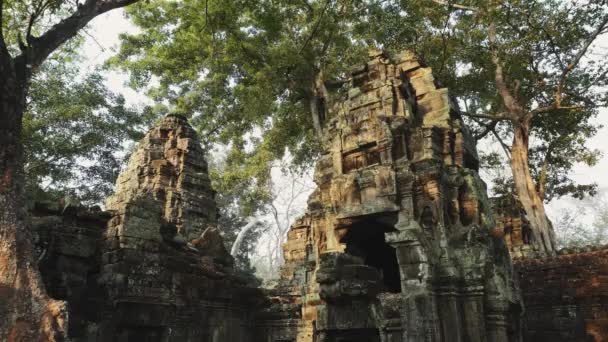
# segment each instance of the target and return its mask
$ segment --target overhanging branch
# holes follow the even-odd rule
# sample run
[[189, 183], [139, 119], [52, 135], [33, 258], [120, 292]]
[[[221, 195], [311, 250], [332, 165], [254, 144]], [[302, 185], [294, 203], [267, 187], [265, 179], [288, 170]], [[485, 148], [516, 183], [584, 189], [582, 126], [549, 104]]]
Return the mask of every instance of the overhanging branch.
[[510, 161], [511, 158], [511, 150], [509, 146], [505, 143], [504, 142], [497, 132], [493, 129], [492, 132], [495, 137], [498, 141], [503, 149], [504, 152], [506, 156]]
[[484, 131], [483, 131], [473, 137], [477, 140], [477, 141], [483, 139], [486, 135], [494, 130], [498, 122], [497, 120], [494, 120], [487, 124], [486, 124], [479, 122], [481, 121], [475, 121], [479, 124], [485, 127]]
[[87, 0], [76, 9], [77, 10], [68, 17], [60, 21], [39, 37], [32, 37], [25, 56], [20, 56], [26, 58], [26, 62], [30, 68], [35, 69], [54, 51], [68, 40], [72, 38], [94, 18], [99, 15], [116, 8], [124, 7], [139, 1], [137, 0]]
[[299, 54], [301, 54], [315, 35], [316, 35], [319, 28], [322, 20], [331, 1], [327, 0], [313, 29], [313, 30], [304, 43], [301, 48], [299, 52]]
[[495, 137], [501, 146], [504, 152], [506, 157], [509, 159], [511, 158], [511, 150], [509, 146], [505, 143], [495, 129], [498, 122], [497, 120], [493, 120], [490, 124], [485, 124], [479, 120], [478, 120], [474, 117], [472, 117], [473, 120], [480, 125], [486, 127], [486, 131], [482, 132], [483, 137], [479, 135], [475, 136], [475, 139], [478, 140], [482, 138], [489, 133], [492, 133]]
[[532, 117], [538, 114], [541, 114], [550, 112], [554, 110], [581, 110], [586, 108], [583, 106], [562, 106], [555, 102], [554, 103], [548, 106], [545, 106], [537, 108], [529, 112], [528, 116], [531, 118]]
[[591, 34], [584, 43], [581, 49], [568, 65], [563, 69], [561, 74], [556, 88], [555, 100], [557, 108], [561, 106], [561, 98], [563, 91], [564, 86], [567, 76], [573, 69], [577, 67], [582, 58], [586, 53], [589, 48], [599, 35], [607, 28], [608, 24], [608, 15], [606, 15], [595, 30]]
[[452, 9], [459, 10], [472, 11], [474, 12], [478, 10], [476, 7], [469, 6], [451, 3], [450, 1], [436, 0], [430, 0], [436, 3], [445, 6]]
[[497, 121], [513, 120], [514, 118], [510, 116], [508, 112], [505, 112], [493, 114], [480, 114], [464, 112], [461, 112], [461, 114], [469, 117], [481, 119], [487, 119]]

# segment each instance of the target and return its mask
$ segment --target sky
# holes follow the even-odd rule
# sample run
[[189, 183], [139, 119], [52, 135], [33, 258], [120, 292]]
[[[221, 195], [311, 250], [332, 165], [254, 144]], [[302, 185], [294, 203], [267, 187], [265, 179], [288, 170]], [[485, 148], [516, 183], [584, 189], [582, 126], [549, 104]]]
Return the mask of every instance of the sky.
[[[580, 184], [597, 183], [599, 188], [600, 197], [591, 199], [584, 202], [568, 197], [554, 200], [547, 205], [547, 214], [554, 221], [567, 210], [577, 211], [582, 205], [594, 207], [602, 197], [608, 199], [608, 108], [602, 108], [595, 122], [604, 126], [595, 137], [588, 142], [589, 147], [602, 151], [604, 155], [596, 166], [590, 167], [583, 165], [576, 165], [571, 175]], [[83, 68], [92, 68], [102, 63], [117, 51], [119, 40], [119, 34], [126, 32], [133, 33], [138, 31], [125, 17], [122, 8], [107, 13], [94, 19], [87, 29], [84, 51], [85, 62]], [[129, 104], [139, 106], [150, 102], [145, 96], [132, 90], [125, 83], [128, 76], [118, 71], [111, 71], [106, 75], [108, 86], [114, 91], [123, 95]], [[585, 224], [589, 224], [593, 221], [592, 210], [586, 213], [581, 219]], [[600, 47], [608, 49], [608, 37], [604, 36], [599, 42]], [[279, 173], [275, 173], [275, 177], [279, 177]], [[277, 183], [282, 182], [277, 178]]]

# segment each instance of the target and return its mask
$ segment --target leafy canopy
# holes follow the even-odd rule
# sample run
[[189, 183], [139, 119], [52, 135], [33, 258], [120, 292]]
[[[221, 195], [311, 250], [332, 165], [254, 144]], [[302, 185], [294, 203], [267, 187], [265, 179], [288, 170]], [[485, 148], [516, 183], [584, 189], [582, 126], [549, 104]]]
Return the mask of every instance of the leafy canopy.
[[28, 108], [23, 117], [23, 137], [25, 153], [26, 185], [30, 199], [39, 200], [48, 197], [66, 197], [76, 198], [85, 203], [98, 203], [110, 193], [123, 161], [124, 153], [129, 144], [141, 138], [146, 127], [150, 120], [127, 106], [123, 97], [115, 94], [105, 87], [104, 79], [98, 70], [80, 76], [77, 56], [63, 52], [44, 64], [32, 80], [29, 96]]
[[[527, 159], [538, 191], [546, 201], [568, 194], [579, 198], [596, 193], [596, 184], [577, 184], [571, 177], [571, 171], [576, 162], [593, 166], [601, 156], [599, 151], [588, 148], [586, 142], [595, 135], [600, 127], [595, 120], [599, 108], [607, 105], [606, 89], [608, 67], [603, 61], [607, 54], [594, 43], [607, 33], [608, 7], [607, 2], [587, 1], [535, 0], [483, 1], [479, 0], [459, 1], [430, 0], [426, 1], [403, 1], [398, 4], [385, 5], [377, 15], [386, 19], [376, 21], [380, 40], [391, 50], [406, 48], [416, 52], [420, 60], [432, 67], [436, 80], [448, 88], [467, 116], [467, 120], [478, 139], [490, 138], [504, 149], [504, 156], [489, 155], [485, 158], [487, 166], [503, 168], [510, 163], [514, 128], [529, 120], [530, 124], [525, 134]], [[513, 192], [512, 175], [494, 179], [499, 192]], [[408, 25], [397, 25], [406, 16]], [[514, 102], [515, 112], [509, 107], [509, 102]], [[496, 78], [500, 74], [501, 82]]]
[[496, 79], [497, 69], [494, 57], [500, 61], [507, 89], [513, 94], [522, 114], [533, 113], [527, 138], [531, 141], [528, 160], [538, 187], [546, 200], [569, 193], [581, 196], [594, 192], [594, 185], [577, 185], [568, 175], [576, 161], [594, 165], [600, 154], [587, 148], [585, 142], [598, 131], [593, 122], [598, 107], [606, 104], [606, 96], [600, 91], [606, 84], [606, 65], [586, 58], [568, 70], [581, 51], [587, 57], [586, 43], [606, 17], [608, 4], [592, 1], [525, 0], [493, 1], [469, 0], [460, 2], [436, 0], [414, 1], [279, 0], [273, 1], [197, 1], [141, 3], [128, 9], [128, 14], [141, 32], [122, 36], [122, 47], [111, 63], [130, 72], [132, 87], [143, 89], [159, 104], [155, 110], [176, 112], [191, 116], [206, 141], [228, 143], [234, 151], [233, 167], [228, 168], [227, 180], [257, 177], [260, 185], [267, 184], [269, 162], [280, 158], [287, 148], [295, 155], [294, 162], [300, 164], [312, 161], [318, 152], [318, 141], [313, 132], [310, 102], [316, 96], [314, 82], [320, 74], [329, 92], [327, 107], [340, 98], [340, 86], [347, 80], [349, 67], [365, 60], [367, 47], [381, 47], [393, 52], [404, 49], [414, 50], [422, 62], [432, 67], [438, 82], [447, 87], [468, 114], [479, 138], [490, 136], [502, 142], [508, 159], [514, 125], [519, 119], [505, 120], [506, 100]]
[[207, 142], [219, 142], [231, 145], [230, 164], [243, 166], [227, 169], [226, 180], [256, 177], [260, 185], [267, 185], [270, 162], [284, 155], [286, 148], [292, 152], [297, 163], [309, 163], [318, 151], [318, 142], [313, 133], [310, 111], [310, 102], [314, 97], [313, 82], [319, 73], [323, 73], [325, 80], [339, 81], [344, 79], [350, 66], [366, 57], [367, 44], [363, 39], [368, 23], [366, 19], [368, 1], [214, 1], [185, 0], [141, 3], [128, 10], [129, 16], [142, 32], [123, 36], [120, 52], [111, 63], [130, 71], [132, 87], [146, 89], [148, 94], [160, 104], [158, 110], [181, 113], [192, 117], [192, 121]]
[[125, 105], [124, 99], [107, 89], [101, 70], [86, 72], [80, 70], [83, 61], [78, 51], [84, 41], [83, 28], [90, 19], [113, 8], [128, 5], [128, 1], [105, 1], [103, 5], [94, 1], [38, 0], [3, 0], [1, 10], [2, 48], [6, 47], [7, 55], [1, 55], [2, 60], [15, 69], [26, 95], [26, 108], [22, 118], [22, 139], [25, 155], [26, 193], [30, 200], [70, 196], [88, 204], [98, 202], [109, 193], [122, 160], [123, 151], [130, 141], [140, 138], [140, 132], [149, 121]]

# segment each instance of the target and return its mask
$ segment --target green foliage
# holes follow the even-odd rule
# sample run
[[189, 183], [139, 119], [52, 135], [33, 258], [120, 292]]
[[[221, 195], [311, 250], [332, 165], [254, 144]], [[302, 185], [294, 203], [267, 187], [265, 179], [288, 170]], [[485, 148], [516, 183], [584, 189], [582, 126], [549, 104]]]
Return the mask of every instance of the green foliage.
[[25, 166], [28, 194], [31, 200], [41, 199], [45, 196], [57, 197], [70, 196], [88, 204], [99, 202], [109, 194], [122, 163], [122, 153], [129, 143], [140, 138], [149, 120], [126, 106], [123, 98], [113, 93], [105, 87], [103, 78], [98, 71], [85, 75], [79, 75], [77, 64], [70, 60], [76, 56], [69, 55], [65, 58], [60, 55], [47, 62], [32, 80], [28, 108], [24, 114], [23, 125], [23, 138], [26, 162]]
[[[289, 148], [297, 165], [313, 161], [319, 150], [319, 143], [313, 131], [310, 102], [315, 96], [313, 83], [320, 74], [330, 92], [328, 107], [340, 97], [340, 81], [347, 79], [349, 67], [366, 59], [368, 47], [382, 47], [393, 52], [405, 49], [413, 50], [422, 62], [432, 67], [439, 83], [450, 88], [450, 92], [468, 113], [490, 115], [505, 112], [505, 105], [497, 87], [493, 50], [502, 62], [507, 85], [525, 111], [533, 111], [556, 101], [556, 89], [566, 63], [573, 60], [597, 25], [607, 14], [606, 4], [592, 1], [520, 0], [493, 2], [470, 0], [460, 2], [442, 1], [346, 1], [342, 0], [312, 1], [200, 1], [188, 0], [141, 3], [129, 9], [129, 15], [141, 31], [137, 34], [123, 36], [121, 50], [111, 63], [130, 72], [132, 87], [146, 90], [153, 99], [171, 111], [189, 115], [207, 141], [229, 144], [242, 168], [236, 168], [232, 175], [225, 177], [228, 182], [245, 177], [260, 177], [259, 185], [265, 185], [268, 166]], [[585, 60], [565, 76], [561, 106], [578, 108], [547, 110], [533, 118], [529, 137], [533, 142], [530, 151], [530, 166], [537, 182], [545, 185], [545, 200], [566, 194], [578, 196], [594, 193], [595, 185], [577, 185], [567, 175], [577, 161], [593, 166], [600, 154], [586, 147], [584, 143], [598, 131], [593, 122], [598, 107], [606, 104], [606, 96], [600, 90], [607, 83], [605, 63]], [[503, 121], [494, 125], [495, 137], [507, 142], [512, 138], [513, 121]], [[487, 119], [470, 120], [476, 134], [486, 131]], [[491, 27], [497, 35], [494, 44], [488, 38]]]
[[[52, 35], [43, 37], [57, 23], [83, 8], [82, 2], [59, 0], [4, 0], [2, 8], [2, 37], [13, 60], [14, 67], [20, 70], [18, 82], [23, 82], [27, 95], [27, 108], [23, 116], [22, 140], [25, 154], [26, 192], [30, 200], [36, 200], [69, 196], [72, 201], [76, 200], [88, 204], [98, 202], [109, 193], [122, 161], [120, 154], [131, 140], [139, 138], [142, 129], [149, 120], [126, 107], [124, 99], [107, 89], [100, 69], [86, 74], [80, 72], [79, 65], [82, 61], [77, 53], [84, 40], [79, 34], [83, 29], [66, 24]], [[89, 12], [87, 21], [100, 12]], [[49, 51], [53, 53], [47, 58]]]
[[[255, 186], [255, 178], [246, 176], [238, 173], [244, 169], [239, 163], [234, 164], [234, 156], [230, 157], [223, 155], [219, 149], [207, 154], [207, 158], [209, 162], [210, 176], [213, 188], [217, 191], [215, 199], [220, 211], [219, 225], [222, 231], [226, 248], [230, 250], [239, 233], [248, 223], [247, 218], [263, 210], [268, 193], [257, 193], [264, 188]], [[264, 232], [264, 226], [257, 224], [245, 236], [235, 257], [237, 267], [246, 273], [252, 274], [256, 271], [251, 264], [250, 257], [255, 250], [258, 240]], [[235, 152], [235, 149], [228, 152]]]
[[[575, 61], [594, 31], [608, 17], [608, 3], [595, 1], [519, 0], [499, 2], [474, 1], [444, 2], [465, 5], [468, 9], [440, 6], [434, 1], [411, 2], [402, 1], [403, 12], [423, 19], [392, 39], [389, 47], [397, 49], [407, 47], [416, 51], [421, 60], [432, 66], [436, 77], [443, 86], [447, 86], [467, 113], [497, 117], [509, 111], [496, 81], [497, 69], [492, 57], [495, 51], [501, 65], [506, 85], [520, 107], [522, 121], [525, 113], [533, 113], [528, 137], [530, 141], [529, 164], [539, 189], [543, 186], [545, 201], [568, 194], [579, 198], [596, 193], [595, 184], [577, 184], [569, 177], [576, 162], [593, 166], [602, 154], [587, 147], [586, 142], [597, 133], [598, 125], [593, 122], [599, 108], [607, 104], [604, 89], [607, 84], [608, 67], [598, 55], [593, 56], [589, 52], [602, 53], [592, 48], [585, 53], [594, 59], [584, 59], [566, 73], [563, 80], [560, 108], [552, 108], [557, 100], [558, 88], [568, 64]], [[468, 119], [476, 136], [486, 132], [496, 143], [500, 139], [508, 149], [516, 120], [495, 121], [473, 117]], [[512, 186], [512, 176], [494, 178], [499, 191], [505, 191]], [[495, 42], [490, 42], [489, 35], [493, 29], [496, 36]], [[413, 35], [407, 30], [416, 32], [414, 41], [407, 40]]]
[[[77, 8], [77, 3], [72, 1], [60, 0], [3, 0], [2, 24], [2, 29], [5, 42], [9, 50], [13, 55], [17, 55], [20, 51], [20, 45], [24, 46], [28, 44], [28, 40], [41, 34]], [[75, 39], [70, 40], [62, 46], [63, 53], [69, 51], [74, 54], [82, 41], [82, 37], [80, 35]]]
[[[585, 3], [569, 1], [512, 1], [498, 9], [489, 20], [496, 23], [501, 59], [504, 63], [507, 77], [520, 103], [524, 104], [524, 110], [531, 111], [556, 102], [556, 89], [567, 63], [574, 60], [591, 33], [608, 14], [608, 6], [595, 2]], [[552, 109], [534, 116], [531, 123], [529, 159], [532, 174], [539, 189], [544, 186], [544, 200], [548, 202], [554, 198], [569, 194], [579, 198], [596, 193], [596, 184], [576, 184], [570, 176], [573, 166], [578, 162], [593, 166], [600, 156], [599, 151], [589, 149], [586, 145], [587, 140], [596, 134], [598, 127], [593, 121], [599, 106], [606, 106], [606, 99], [600, 90], [608, 80], [605, 76], [606, 67], [591, 60], [573, 69], [565, 78], [562, 106], [577, 108], [569, 109]], [[495, 111], [505, 110], [499, 101], [494, 100], [496, 89], [493, 94], [475, 91], [482, 96], [476, 102], [482, 104], [482, 108], [470, 108], [474, 111], [481, 111], [488, 106]], [[503, 123], [499, 134], [503, 140], [510, 139], [512, 123]], [[490, 73], [486, 76], [477, 74], [474, 81], [490, 84], [494, 74]]]
[[534, 129], [533, 136], [538, 142], [530, 150], [530, 162], [534, 178], [540, 183], [544, 165], [546, 169], [546, 177], [544, 181], [546, 185], [545, 201], [549, 203], [553, 198], [570, 195], [581, 200], [588, 195], [593, 196], [597, 194], [597, 184], [576, 184], [571, 177], [573, 168], [577, 162], [590, 166], [596, 165], [602, 155], [599, 150], [590, 149], [586, 146], [586, 142], [595, 135], [601, 126], [593, 123], [593, 119], [597, 113], [595, 108], [587, 110], [575, 111], [554, 115], [549, 114], [535, 118], [533, 125]]
[[294, 156], [295, 162], [301, 165], [312, 162], [319, 150], [319, 143], [312, 131], [310, 103], [315, 97], [312, 83], [321, 72], [325, 80], [342, 80], [351, 65], [365, 59], [367, 43], [360, 38], [367, 24], [364, 18], [367, 1], [259, 1], [255, 2], [239, 0], [221, 1], [213, 0], [205, 1], [188, 0], [180, 2], [168, 1], [157, 1], [153, 3], [141, 3], [128, 9], [128, 14], [142, 32], [123, 36], [120, 52], [110, 63], [130, 71], [132, 87], [145, 90], [154, 100], [167, 106], [169, 110], [189, 116], [207, 142], [218, 142], [230, 145], [229, 163], [234, 166], [222, 177], [230, 187], [249, 177], [257, 178], [256, 185], [267, 188], [269, 167], [273, 160], [280, 159], [288, 148]]

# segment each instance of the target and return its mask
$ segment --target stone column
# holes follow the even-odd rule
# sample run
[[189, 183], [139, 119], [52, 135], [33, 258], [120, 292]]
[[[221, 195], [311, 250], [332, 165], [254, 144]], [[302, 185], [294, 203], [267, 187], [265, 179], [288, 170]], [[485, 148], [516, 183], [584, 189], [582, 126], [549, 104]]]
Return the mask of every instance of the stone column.
[[506, 301], [501, 299], [493, 298], [486, 303], [487, 308], [486, 317], [486, 324], [488, 336], [488, 341], [497, 342], [509, 342], [509, 339], [507, 331], [507, 315], [508, 305]]
[[[475, 342], [482, 342], [487, 340], [485, 332], [485, 321], [483, 297], [484, 293], [483, 286], [479, 285], [469, 285], [464, 288], [462, 292], [462, 306], [464, 315], [464, 329], [466, 341]], [[491, 339], [488, 341], [495, 341]]]
[[444, 341], [459, 342], [473, 342], [469, 340], [463, 340], [463, 329], [462, 314], [458, 300], [458, 292], [456, 287], [451, 284], [456, 283], [451, 279], [446, 279], [445, 286], [441, 286], [436, 289], [439, 307], [438, 305], [439, 316], [441, 320], [442, 333]]
[[386, 241], [396, 249], [400, 270], [403, 303], [402, 322], [404, 341], [413, 342], [440, 342], [440, 326], [435, 295], [432, 289], [430, 267], [426, 253], [423, 247], [416, 237], [416, 231], [421, 229], [415, 221], [410, 221], [410, 225], [407, 229], [386, 234]]

